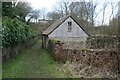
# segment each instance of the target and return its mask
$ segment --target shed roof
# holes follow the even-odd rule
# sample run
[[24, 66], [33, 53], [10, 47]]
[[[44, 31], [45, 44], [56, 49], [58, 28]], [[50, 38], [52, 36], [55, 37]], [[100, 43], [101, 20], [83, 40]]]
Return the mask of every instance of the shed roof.
[[79, 26], [88, 36], [90, 36], [85, 30], [84, 28], [80, 26], [77, 22], [71, 15], [67, 15], [67, 16], [61, 18], [57, 20], [48, 28], [41, 34], [46, 35], [48, 35], [54, 31], [58, 26], [59, 28], [59, 24], [60, 26], [67, 18], [71, 17]]

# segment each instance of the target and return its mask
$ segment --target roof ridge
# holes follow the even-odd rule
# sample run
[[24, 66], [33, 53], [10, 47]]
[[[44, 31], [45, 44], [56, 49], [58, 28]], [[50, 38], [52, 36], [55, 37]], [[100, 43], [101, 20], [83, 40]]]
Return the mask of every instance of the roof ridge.
[[63, 22], [69, 17], [71, 17], [69, 15], [67, 16], [65, 16], [58, 19], [49, 27], [45, 30], [42, 34], [48, 35], [49, 34], [55, 29]]
[[56, 20], [52, 25], [45, 30], [42, 34], [44, 35], [48, 35], [54, 31], [58, 26], [59, 28], [59, 25], [63, 23], [67, 18], [71, 17], [77, 24], [77, 26], [78, 24], [80, 28], [81, 27], [83, 31], [86, 31], [84, 32], [90, 36], [86, 30], [73, 18], [70, 14], [69, 14], [65, 16]]

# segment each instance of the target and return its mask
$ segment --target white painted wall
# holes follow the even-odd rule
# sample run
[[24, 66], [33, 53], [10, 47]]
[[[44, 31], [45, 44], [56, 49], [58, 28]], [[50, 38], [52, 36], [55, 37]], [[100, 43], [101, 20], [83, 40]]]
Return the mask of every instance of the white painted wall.
[[[64, 22], [50, 34], [47, 36], [50, 38], [62, 38], [60, 39], [70, 38], [74, 39], [75, 38], [80, 38], [78, 39], [82, 38], [81, 39], [88, 37], [88, 35], [78, 26], [76, 22], [74, 22], [74, 20], [70, 17]], [[72, 31], [70, 32], [68, 32], [68, 21], [72, 21]]]

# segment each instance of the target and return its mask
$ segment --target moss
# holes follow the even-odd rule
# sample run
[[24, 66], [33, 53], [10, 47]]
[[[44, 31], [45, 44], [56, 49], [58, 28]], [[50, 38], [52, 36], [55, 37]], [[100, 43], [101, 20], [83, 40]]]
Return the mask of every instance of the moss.
[[80, 49], [83, 51], [81, 52], [88, 51], [90, 50], [86, 48], [85, 48]]
[[50, 39], [49, 41], [53, 43], [60, 43], [60, 40], [58, 39]]

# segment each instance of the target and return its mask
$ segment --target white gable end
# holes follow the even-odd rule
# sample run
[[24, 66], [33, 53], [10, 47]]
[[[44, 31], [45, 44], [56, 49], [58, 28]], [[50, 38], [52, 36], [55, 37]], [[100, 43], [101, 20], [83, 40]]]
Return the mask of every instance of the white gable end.
[[[76, 22], [74, 22], [74, 20], [70, 17], [68, 18], [60, 25], [58, 25], [60, 26], [56, 28], [53, 32], [48, 35], [49, 38], [74, 38], [72, 37], [76, 38], [85, 37], [85, 38], [89, 36], [83, 31], [83, 30], [80, 26], [79, 28], [79, 24], [78, 26]], [[72, 27], [71, 31], [68, 31], [68, 22], [72, 22], [71, 28]]]

